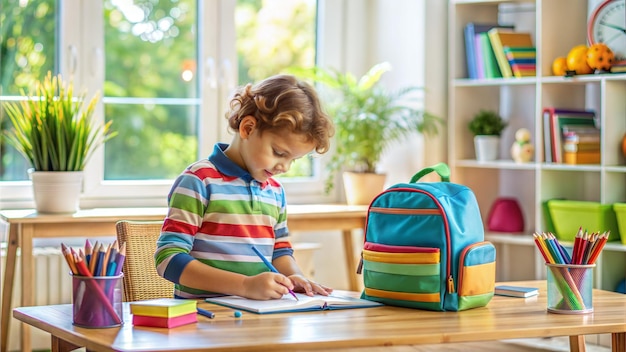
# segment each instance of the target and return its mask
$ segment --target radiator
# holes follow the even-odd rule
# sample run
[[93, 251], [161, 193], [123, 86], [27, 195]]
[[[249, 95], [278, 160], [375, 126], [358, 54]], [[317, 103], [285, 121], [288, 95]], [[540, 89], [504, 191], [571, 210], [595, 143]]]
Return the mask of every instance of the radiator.
[[[34, 261], [34, 270], [35, 276], [34, 281], [35, 305], [39, 305], [62, 304], [71, 303], [71, 278], [67, 264], [62, 256], [60, 248], [46, 247], [36, 248], [33, 249]], [[41, 350], [50, 349], [50, 334], [35, 328], [31, 328], [31, 341], [33, 350]], [[11, 317], [9, 336], [8, 351], [20, 351], [20, 323], [15, 319]], [[18, 256], [11, 309], [20, 306], [21, 298], [21, 272], [19, 256], [19, 251]], [[0, 277], [4, 279], [4, 275], [6, 259], [6, 250], [3, 248], [0, 255], [1, 264], [0, 265], [1, 273]]]

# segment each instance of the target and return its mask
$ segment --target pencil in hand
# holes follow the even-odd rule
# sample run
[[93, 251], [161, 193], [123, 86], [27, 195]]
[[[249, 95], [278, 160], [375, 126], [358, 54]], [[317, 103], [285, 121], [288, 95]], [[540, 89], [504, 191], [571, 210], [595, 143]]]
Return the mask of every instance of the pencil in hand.
[[[271, 271], [275, 273], [279, 273], [277, 269], [271, 264], [259, 250], [258, 250], [253, 244], [252, 249], [257, 255]], [[289, 293], [298, 301], [299, 301], [298, 297], [295, 294], [291, 289], [289, 289]]]

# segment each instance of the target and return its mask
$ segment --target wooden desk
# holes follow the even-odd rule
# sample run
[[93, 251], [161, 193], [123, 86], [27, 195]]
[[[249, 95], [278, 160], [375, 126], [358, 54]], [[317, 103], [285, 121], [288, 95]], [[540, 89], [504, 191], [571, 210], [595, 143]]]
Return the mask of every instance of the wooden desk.
[[[34, 210], [12, 210], [0, 211], [0, 224], [9, 225], [9, 230], [2, 304], [0, 352], [7, 352], [10, 313], [17, 254], [17, 250], [21, 247], [21, 306], [25, 307], [34, 305], [34, 264], [32, 255], [34, 238], [84, 237], [115, 236], [115, 223], [121, 219], [134, 220], [163, 220], [167, 212], [167, 208], [101, 208], [95, 209], [81, 210], [74, 214], [50, 215], [37, 214]], [[319, 204], [315, 205], [290, 205], [288, 209], [288, 225], [291, 232], [342, 230], [346, 260], [345, 264], [349, 275], [349, 290], [359, 290], [359, 285], [354, 256], [355, 250], [352, 239], [352, 229], [364, 229], [367, 206], [353, 206], [334, 204]], [[30, 351], [30, 331], [26, 325], [22, 325], [21, 346], [23, 351]]]
[[[53, 351], [66, 351], [81, 346], [98, 351], [278, 351], [343, 349], [361, 347], [406, 345], [483, 341], [520, 338], [566, 336], [577, 334], [612, 333], [612, 352], [626, 352], [626, 295], [594, 289], [593, 297], [594, 313], [585, 315], [567, 315], [547, 313], [545, 280], [510, 283], [511, 284], [540, 287], [540, 296], [527, 299], [496, 296], [487, 307], [460, 312], [434, 312], [387, 306], [362, 309], [352, 309], [333, 311], [260, 315], [245, 312], [241, 318], [234, 318], [231, 309], [200, 302], [201, 307], [215, 311], [216, 319], [199, 318], [199, 322], [170, 330], [132, 326], [128, 307], [124, 307], [124, 325], [118, 328], [102, 329], [85, 329], [72, 326], [71, 305], [64, 305], [16, 308], [13, 314], [15, 318], [52, 334]], [[574, 336], [569, 338], [571, 351], [585, 351], [583, 336]]]

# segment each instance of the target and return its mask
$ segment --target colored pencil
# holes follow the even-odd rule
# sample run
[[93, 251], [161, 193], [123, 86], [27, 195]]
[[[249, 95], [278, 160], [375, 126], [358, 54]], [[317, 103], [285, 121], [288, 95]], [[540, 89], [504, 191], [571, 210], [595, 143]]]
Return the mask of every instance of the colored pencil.
[[97, 253], [99, 252], [100, 244], [96, 241], [93, 247], [92, 251], [92, 255], [91, 259], [89, 263], [89, 267], [88, 267], [91, 273], [94, 274], [95, 272], [95, 267], [97, 260]]
[[107, 274], [108, 265], [110, 256], [111, 256], [111, 250], [112, 246], [113, 245], [109, 244], [106, 249], [103, 259], [102, 265], [100, 273], [101, 276], [106, 276]]
[[85, 264], [88, 266], [90, 262], [92, 253], [92, 245], [88, 238], [87, 240], [86, 238], [85, 247], [85, 260], [86, 258]]
[[610, 232], [604, 232], [597, 240], [592, 253], [591, 252], [591, 257], [589, 260], [589, 264], [594, 264], [608, 239]]
[[121, 244], [119, 253], [116, 257], [115, 266], [115, 274], [116, 276], [120, 274], [125, 260], [126, 252], [126, 244], [125, 242]]
[[96, 260], [95, 267], [93, 274], [93, 276], [100, 276], [100, 275], [104, 261], [106, 250], [103, 245], [101, 245], [98, 252], [94, 252], [94, 256], [97, 256]]
[[550, 261], [547, 254], [546, 253], [544, 247], [540, 242], [541, 240], [538, 238], [541, 236], [536, 233], [534, 233], [533, 236], [535, 242], [546, 263], [550, 262]]

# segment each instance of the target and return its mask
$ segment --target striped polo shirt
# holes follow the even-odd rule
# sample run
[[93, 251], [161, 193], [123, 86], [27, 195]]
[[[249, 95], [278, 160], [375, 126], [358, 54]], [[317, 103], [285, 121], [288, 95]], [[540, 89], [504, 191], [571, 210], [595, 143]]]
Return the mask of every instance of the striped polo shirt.
[[288, 239], [286, 204], [284, 190], [279, 182], [272, 178], [262, 183], [252, 178], [250, 174], [228, 158], [223, 152], [229, 145], [218, 143], [208, 159], [201, 160], [191, 165], [176, 179], [168, 196], [169, 209], [158, 241], [155, 256], [157, 272], [165, 278], [175, 283], [175, 296], [185, 298], [213, 297], [215, 293], [194, 289], [179, 284], [181, 273], [190, 261], [197, 260], [216, 268], [251, 276], [269, 270], [251, 248], [252, 244], [270, 260], [286, 255], [293, 255], [293, 250]]

